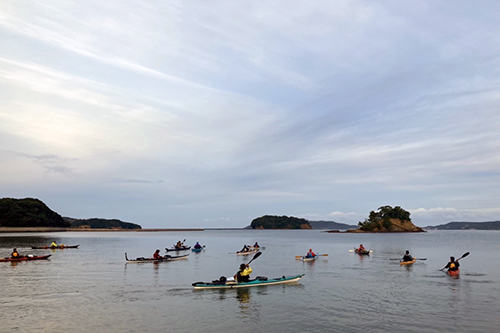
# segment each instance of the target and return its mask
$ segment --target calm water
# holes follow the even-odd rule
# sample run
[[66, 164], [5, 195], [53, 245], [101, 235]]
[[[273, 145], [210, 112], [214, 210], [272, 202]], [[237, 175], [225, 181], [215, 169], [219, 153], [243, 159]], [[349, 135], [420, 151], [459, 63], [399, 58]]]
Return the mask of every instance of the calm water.
[[[231, 331], [248, 332], [434, 332], [441, 330], [460, 332], [498, 332], [500, 325], [500, 266], [496, 258], [500, 248], [500, 232], [468, 231], [432, 231], [424, 234], [330, 234], [319, 231], [280, 231], [222, 231], [141, 233], [90, 233], [0, 234], [0, 256], [8, 256], [14, 246], [23, 254], [52, 254], [51, 260], [0, 264], [0, 332], [45, 332], [49, 331], [84, 332], [227, 332]], [[273, 277], [306, 273], [298, 284], [227, 290], [193, 290], [191, 282], [207, 281], [234, 274], [243, 258], [234, 254], [244, 244], [252, 244], [256, 241], [266, 248], [261, 256], [251, 264], [255, 275]], [[191, 245], [197, 241], [207, 246], [204, 252], [191, 254], [187, 260], [159, 263], [126, 264], [123, 252], [128, 252], [129, 257], [151, 256], [156, 248], [169, 247], [181, 238]], [[452, 278], [439, 271], [447, 262], [450, 255], [459, 257], [468, 250], [472, 253], [462, 260], [461, 278]], [[403, 267], [389, 258], [399, 258], [407, 248], [418, 258], [429, 258], [409, 267]], [[69, 245], [80, 244], [80, 249], [50, 250], [31, 250], [31, 245], [48, 245], [52, 240]], [[311, 263], [305, 263], [293, 257], [304, 254], [311, 247], [318, 253], [330, 254]], [[375, 252], [369, 257], [363, 257], [348, 251], [361, 243]]]

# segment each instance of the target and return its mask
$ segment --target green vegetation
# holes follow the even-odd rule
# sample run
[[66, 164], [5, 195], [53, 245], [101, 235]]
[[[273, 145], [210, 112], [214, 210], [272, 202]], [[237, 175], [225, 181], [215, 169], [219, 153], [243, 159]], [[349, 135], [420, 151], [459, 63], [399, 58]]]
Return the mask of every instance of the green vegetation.
[[363, 231], [395, 231], [395, 225], [394, 227], [395, 220], [410, 222], [411, 223], [410, 213], [398, 206], [395, 207], [387, 206], [380, 207], [378, 212], [370, 211], [369, 218], [362, 222], [358, 222], [359, 229]]
[[105, 219], [99, 218], [81, 219], [77, 219], [66, 217], [63, 219], [70, 224], [72, 228], [78, 228], [101, 229], [143, 229], [140, 225], [128, 222], [124, 222], [117, 219]]
[[50, 209], [40, 200], [32, 198], [19, 199], [7, 198], [2, 198], [0, 201], [0, 227], [69, 227], [69, 223], [64, 220], [60, 215]]
[[284, 216], [274, 216], [267, 215], [254, 219], [251, 223], [251, 228], [254, 229], [312, 229], [311, 225], [308, 220], [300, 218]]

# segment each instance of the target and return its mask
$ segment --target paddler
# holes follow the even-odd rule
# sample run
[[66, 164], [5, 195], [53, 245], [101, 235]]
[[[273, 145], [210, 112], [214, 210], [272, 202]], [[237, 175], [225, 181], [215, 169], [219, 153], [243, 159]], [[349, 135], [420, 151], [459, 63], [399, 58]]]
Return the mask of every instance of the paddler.
[[452, 255], [450, 258], [450, 260], [447, 264], [442, 270], [448, 268], [448, 271], [455, 271], [459, 270], [460, 265], [457, 259], [456, 261], [455, 259]]
[[154, 252], [153, 257], [155, 259], [163, 259], [164, 257], [160, 255], [160, 250], [158, 249]]
[[50, 246], [52, 248], [57, 248], [58, 246], [56, 242], [57, 241], [53, 241]]
[[365, 252], [366, 250], [364, 246], [362, 245], [364, 244], [360, 244], [359, 248], [357, 249], [359, 253], [360, 252]]
[[252, 269], [251, 268], [248, 264], [242, 263], [240, 266], [240, 268], [234, 277], [234, 279], [238, 282], [248, 282], [250, 279], [250, 274], [252, 273]]
[[198, 243], [200, 242], [196, 242], [196, 244], [192, 247], [195, 249], [199, 249], [203, 247]]
[[256, 241], [254, 245], [252, 246], [256, 249], [259, 249], [260, 247], [257, 241]]
[[313, 251], [312, 249], [309, 249], [308, 253], [306, 254], [306, 258], [314, 258], [316, 255]]
[[12, 254], [11, 252], [11, 257], [14, 258], [20, 257], [19, 252], [18, 254], [17, 248], [14, 248]]
[[413, 260], [413, 257], [410, 255], [409, 250], [406, 250], [406, 252], [402, 259], [403, 262], [408, 262]]

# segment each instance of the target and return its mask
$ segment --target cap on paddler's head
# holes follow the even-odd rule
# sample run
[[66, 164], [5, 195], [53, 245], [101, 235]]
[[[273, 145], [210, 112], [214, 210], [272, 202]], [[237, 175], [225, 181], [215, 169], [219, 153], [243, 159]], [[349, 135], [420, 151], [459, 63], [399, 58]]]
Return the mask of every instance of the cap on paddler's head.
[[240, 266], [240, 269], [242, 269], [246, 268], [246, 264], [242, 263]]

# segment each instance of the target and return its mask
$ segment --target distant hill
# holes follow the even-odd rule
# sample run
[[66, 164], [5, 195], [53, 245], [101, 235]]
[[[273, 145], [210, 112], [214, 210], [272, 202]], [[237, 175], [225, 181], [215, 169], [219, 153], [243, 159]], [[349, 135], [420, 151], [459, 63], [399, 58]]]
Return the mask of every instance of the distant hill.
[[276, 216], [267, 215], [254, 219], [251, 223], [250, 227], [253, 229], [312, 229], [312, 227], [308, 220], [302, 218], [283, 216]]
[[428, 226], [423, 229], [451, 230], [500, 230], [500, 221], [489, 221], [487, 222], [450, 222], [446, 224], [434, 226]]
[[40, 200], [32, 198], [17, 199], [11, 198], [2, 198], [0, 201], [0, 227], [69, 227], [69, 223], [63, 219], [60, 215], [49, 208]]
[[336, 229], [341, 230], [354, 229], [358, 227], [355, 225], [350, 225], [342, 223], [340, 223], [332, 221], [309, 221], [313, 229]]
[[140, 225], [128, 222], [124, 222], [117, 219], [89, 218], [91, 219], [78, 219], [67, 217], [63, 217], [64, 220], [69, 223], [71, 228], [78, 228], [101, 229], [143, 229]]

